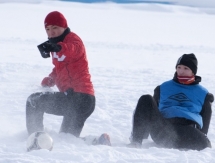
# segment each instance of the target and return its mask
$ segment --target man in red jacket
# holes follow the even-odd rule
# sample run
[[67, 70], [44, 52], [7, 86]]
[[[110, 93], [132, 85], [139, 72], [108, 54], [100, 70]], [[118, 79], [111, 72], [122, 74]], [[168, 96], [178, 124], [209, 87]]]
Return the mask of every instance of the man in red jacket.
[[47, 58], [50, 57], [50, 52], [52, 56], [52, 62], [54, 67], [51, 73], [46, 77], [42, 80], [41, 85], [44, 87], [51, 87], [55, 85], [57, 86], [60, 92], [55, 92], [35, 93], [29, 96], [27, 100], [26, 107], [26, 122], [27, 130], [29, 135], [34, 132], [44, 130], [43, 121], [43, 117], [44, 113], [52, 114], [56, 115], [63, 116], [63, 123], [62, 121], [60, 132], [68, 133], [72, 134], [77, 137], [79, 137], [85, 122], [87, 118], [91, 115], [94, 110], [95, 106], [95, 99], [93, 85], [91, 81], [91, 77], [89, 73], [88, 62], [86, 57], [86, 53], [84, 45], [81, 39], [75, 33], [71, 32], [67, 25], [67, 22], [65, 18], [61, 13], [57, 11], [53, 11], [46, 16], [44, 23], [45, 29], [49, 40], [37, 46], [43, 58]]

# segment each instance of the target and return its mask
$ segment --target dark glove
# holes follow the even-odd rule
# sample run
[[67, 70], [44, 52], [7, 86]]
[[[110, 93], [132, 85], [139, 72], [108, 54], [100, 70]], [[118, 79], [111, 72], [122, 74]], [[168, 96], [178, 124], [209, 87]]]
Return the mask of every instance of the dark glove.
[[47, 58], [50, 57], [50, 52], [59, 52], [61, 50], [61, 46], [57, 44], [49, 43], [51, 42], [47, 41], [37, 46], [43, 58]]

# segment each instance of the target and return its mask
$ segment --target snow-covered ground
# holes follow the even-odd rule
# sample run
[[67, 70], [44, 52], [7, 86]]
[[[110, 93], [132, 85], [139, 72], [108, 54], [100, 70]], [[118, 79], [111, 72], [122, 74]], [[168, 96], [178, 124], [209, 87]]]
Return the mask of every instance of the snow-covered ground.
[[[199, 61], [198, 75], [202, 76], [202, 83], [209, 91], [215, 95], [215, 40], [215, 20], [215, 8], [210, 8], [210, 12], [205, 6], [190, 7], [175, 5], [153, 4], [121, 4], [109, 3], [87, 4], [70, 2], [31, 0], [18, 3], [0, 0], [0, 15], [1, 24], [0, 33], [0, 132], [0, 163], [92, 163], [137, 163], [141, 162], [158, 163], [215, 163], [215, 119], [213, 114], [208, 136], [212, 143], [213, 148], [200, 151], [182, 151], [174, 149], [160, 148], [150, 139], [144, 141], [141, 149], [133, 149], [124, 147], [129, 141], [132, 122], [132, 115], [139, 97], [143, 94], [153, 94], [153, 89], [164, 81], [172, 78], [175, 71], [176, 60], [184, 53], [195, 53]], [[26, 152], [26, 146], [27, 134], [25, 124], [25, 103], [27, 98], [31, 93], [45, 91], [40, 85], [41, 80], [50, 73], [52, 69], [51, 58], [43, 60], [36, 46], [47, 39], [43, 24], [44, 18], [52, 10], [57, 10], [63, 13], [67, 19], [70, 28], [81, 37], [85, 44], [89, 62], [89, 66], [95, 90], [97, 102], [95, 111], [86, 122], [81, 136], [91, 135], [96, 136], [106, 132], [110, 135], [113, 147], [88, 145], [82, 141], [68, 134], [58, 134], [62, 117], [45, 114], [44, 123], [48, 132], [54, 138], [54, 146], [53, 151], [42, 150]], [[57, 91], [56, 86], [48, 91]], [[209, 0], [204, 2], [211, 2], [211, 6], [215, 3]]]

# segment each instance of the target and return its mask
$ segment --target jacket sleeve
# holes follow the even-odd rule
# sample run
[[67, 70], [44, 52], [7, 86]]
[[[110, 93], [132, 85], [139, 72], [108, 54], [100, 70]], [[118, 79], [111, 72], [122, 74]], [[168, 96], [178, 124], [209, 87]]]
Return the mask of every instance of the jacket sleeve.
[[154, 93], [153, 97], [156, 102], [157, 106], [159, 106], [160, 94], [160, 86], [158, 86], [154, 89]]
[[52, 71], [49, 75], [49, 77], [50, 77], [55, 81], [57, 75], [56, 72], [56, 68], [54, 67]]
[[201, 110], [200, 114], [202, 117], [203, 121], [203, 125], [202, 129], [200, 129], [203, 133], [207, 135], [210, 123], [212, 112], [212, 108], [211, 108], [213, 100], [214, 102], [214, 98], [213, 94], [209, 93], [206, 96], [202, 109], [202, 112]]
[[65, 40], [65, 41], [57, 43], [62, 46], [60, 47], [62, 48], [60, 52], [58, 52], [58, 56], [61, 57], [64, 55], [67, 59], [66, 59], [67, 61], [71, 59], [76, 59], [82, 56], [85, 51], [85, 49], [84, 45], [82, 41], [78, 36], [74, 34], [75, 35], [68, 36]]

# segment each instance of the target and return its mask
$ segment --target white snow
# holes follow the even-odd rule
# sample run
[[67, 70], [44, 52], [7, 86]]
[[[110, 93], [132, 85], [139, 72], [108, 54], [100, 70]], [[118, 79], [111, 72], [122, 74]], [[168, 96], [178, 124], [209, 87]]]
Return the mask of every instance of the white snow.
[[[176, 60], [184, 53], [195, 53], [199, 61], [198, 75], [202, 77], [202, 83], [209, 91], [215, 95], [215, 40], [215, 6], [213, 0], [206, 0], [202, 3], [191, 0], [177, 1], [178, 5], [150, 4], [126, 4], [104, 3], [87, 4], [70, 2], [33, 0], [13, 1], [0, 0], [0, 19], [1, 23], [0, 34], [0, 163], [114, 163], [138, 163], [142, 162], [153, 163], [215, 163], [215, 121], [213, 112], [208, 136], [212, 143], [213, 148], [208, 148], [201, 151], [190, 150], [186, 151], [161, 148], [150, 139], [143, 141], [142, 149], [132, 149], [124, 146], [128, 144], [132, 125], [132, 117], [138, 98], [143, 94], [152, 94], [155, 87], [166, 80], [172, 79], [175, 69]], [[106, 132], [111, 136], [112, 147], [106, 146], [96, 146], [88, 145], [82, 141], [68, 134], [58, 134], [62, 118], [57, 116], [45, 114], [44, 121], [47, 131], [52, 137], [54, 141], [54, 147], [52, 151], [42, 150], [26, 152], [27, 134], [25, 124], [25, 107], [26, 99], [31, 93], [45, 91], [40, 85], [41, 80], [51, 72], [52, 68], [51, 58], [43, 60], [36, 46], [47, 39], [43, 24], [45, 16], [53, 10], [58, 10], [64, 14], [72, 31], [78, 34], [82, 39], [86, 47], [88, 60], [96, 95], [96, 108], [94, 112], [86, 122], [81, 135], [86, 136], [90, 135], [97, 136]], [[57, 91], [56, 87], [47, 90], [50, 91]]]

